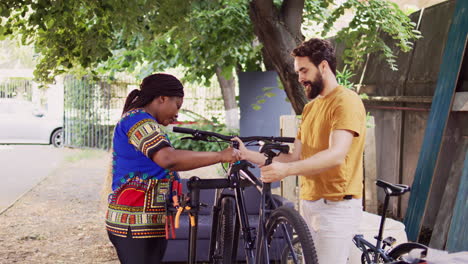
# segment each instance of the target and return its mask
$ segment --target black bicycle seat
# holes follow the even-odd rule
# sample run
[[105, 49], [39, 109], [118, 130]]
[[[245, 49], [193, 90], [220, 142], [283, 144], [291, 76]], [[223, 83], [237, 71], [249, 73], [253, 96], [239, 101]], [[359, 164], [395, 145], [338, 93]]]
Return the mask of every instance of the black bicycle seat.
[[409, 186], [401, 184], [394, 184], [386, 182], [381, 180], [377, 180], [376, 183], [376, 185], [384, 189], [385, 193], [391, 196], [399, 196], [405, 193], [410, 191], [411, 189]]

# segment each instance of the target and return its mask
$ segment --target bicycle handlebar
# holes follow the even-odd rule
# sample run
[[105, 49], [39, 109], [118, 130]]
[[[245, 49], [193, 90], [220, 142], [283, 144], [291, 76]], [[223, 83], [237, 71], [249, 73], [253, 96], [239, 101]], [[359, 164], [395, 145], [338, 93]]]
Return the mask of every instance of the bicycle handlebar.
[[[180, 127], [173, 127], [173, 132], [180, 133], [190, 134], [194, 136], [210, 136], [218, 138], [225, 141], [232, 141], [230, 140], [236, 136], [228, 136], [220, 134], [214, 132], [198, 130], [188, 128]], [[241, 141], [245, 142], [258, 141], [269, 141], [278, 142], [293, 143], [295, 139], [296, 138], [288, 137], [276, 137], [270, 136], [272, 137], [260, 136], [252, 136], [250, 137], [238, 137]]]

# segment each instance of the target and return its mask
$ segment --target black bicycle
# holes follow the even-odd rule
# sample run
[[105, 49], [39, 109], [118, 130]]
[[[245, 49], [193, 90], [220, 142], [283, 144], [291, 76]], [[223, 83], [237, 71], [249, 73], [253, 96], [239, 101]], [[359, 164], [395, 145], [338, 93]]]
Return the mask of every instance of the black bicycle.
[[396, 243], [396, 239], [392, 237], [383, 238], [383, 233], [386, 217], [386, 213], [389, 203], [389, 198], [392, 196], [400, 196], [410, 191], [410, 186], [399, 184], [392, 184], [381, 180], [377, 180], [376, 185], [384, 190], [386, 196], [384, 201], [383, 212], [381, 219], [378, 235], [375, 237], [376, 241], [375, 245], [366, 240], [362, 235], [354, 235], [353, 241], [358, 248], [363, 252], [361, 256], [361, 263], [365, 264], [388, 263], [405, 263], [405, 256], [414, 249], [427, 250], [427, 246], [418, 243], [410, 242], [403, 243], [393, 248], [391, 247]]
[[[198, 219], [198, 213], [200, 206], [199, 196], [201, 189], [216, 189], [216, 195], [213, 208], [209, 258], [209, 263], [236, 263], [237, 251], [240, 235], [242, 239], [247, 263], [301, 263], [314, 264], [318, 263], [313, 241], [311, 234], [305, 221], [295, 209], [280, 204], [279, 199], [271, 193], [271, 185], [258, 180], [249, 170], [253, 165], [245, 160], [230, 164], [226, 179], [201, 179], [193, 176], [187, 183], [188, 193], [188, 199], [186, 209], [190, 216], [189, 243], [188, 263], [196, 263], [196, 243]], [[266, 157], [266, 165], [270, 164], [273, 158], [281, 153], [289, 153], [289, 146], [282, 142], [293, 142], [295, 138], [277, 137], [239, 137], [247, 145], [261, 145], [261, 151]], [[237, 149], [238, 143], [230, 140], [234, 137], [207, 131], [202, 131], [179, 127], [173, 127], [174, 132], [190, 134], [189, 139], [211, 142], [230, 142]], [[255, 229], [249, 221], [243, 192], [244, 188], [256, 188], [261, 194], [259, 218]]]

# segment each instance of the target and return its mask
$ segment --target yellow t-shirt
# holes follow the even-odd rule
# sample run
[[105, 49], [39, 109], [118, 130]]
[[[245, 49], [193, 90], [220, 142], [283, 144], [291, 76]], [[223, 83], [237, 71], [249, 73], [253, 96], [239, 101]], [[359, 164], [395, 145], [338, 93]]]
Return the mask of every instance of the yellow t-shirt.
[[305, 105], [303, 112], [301, 125], [297, 137], [302, 143], [301, 159], [306, 159], [321, 151], [328, 149], [330, 133], [335, 130], [349, 130], [354, 132], [354, 137], [351, 146], [343, 164], [314, 175], [301, 175], [300, 194], [300, 198], [306, 200], [317, 200], [321, 198], [332, 200], [342, 200], [345, 195], [351, 195], [355, 198], [361, 198], [363, 187], [363, 156], [366, 128], [366, 115], [364, 106], [359, 96], [354, 92], [341, 86], [337, 86], [331, 93], [324, 97], [319, 97]]

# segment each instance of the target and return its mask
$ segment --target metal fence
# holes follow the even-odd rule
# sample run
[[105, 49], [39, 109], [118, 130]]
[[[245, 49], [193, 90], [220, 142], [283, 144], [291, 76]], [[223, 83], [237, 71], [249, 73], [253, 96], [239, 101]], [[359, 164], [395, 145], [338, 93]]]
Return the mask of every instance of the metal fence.
[[184, 93], [185, 91], [184, 102], [182, 108], [185, 109], [190, 110], [194, 112], [210, 119], [214, 117], [220, 122], [224, 124], [225, 119], [224, 114], [224, 102], [222, 97], [221, 90], [218, 86], [202, 87], [194, 84], [190, 84], [186, 83], [188, 84], [184, 84]]
[[109, 78], [102, 78], [99, 80], [94, 80], [88, 77], [78, 78], [71, 76], [67, 76], [64, 80], [64, 145], [69, 147], [106, 149], [111, 149], [113, 130], [122, 110], [129, 86], [134, 85], [134, 81], [130, 80], [122, 81], [109, 80]]
[[[131, 78], [115, 80], [111, 80], [107, 77], [101, 77], [99, 81], [88, 77], [79, 78], [72, 76], [66, 76], [64, 79], [64, 146], [80, 148], [88, 148], [111, 149], [113, 130], [121, 115], [125, 100], [129, 92], [138, 87], [139, 83]], [[201, 87], [189, 84], [185, 84], [185, 95], [183, 108], [197, 113], [209, 119], [215, 116], [221, 123], [224, 119], [224, 108], [220, 87]]]
[[17, 78], [8, 78], [0, 82], [0, 98], [20, 98], [25, 100], [32, 101], [33, 89], [32, 80], [28, 79]]

